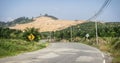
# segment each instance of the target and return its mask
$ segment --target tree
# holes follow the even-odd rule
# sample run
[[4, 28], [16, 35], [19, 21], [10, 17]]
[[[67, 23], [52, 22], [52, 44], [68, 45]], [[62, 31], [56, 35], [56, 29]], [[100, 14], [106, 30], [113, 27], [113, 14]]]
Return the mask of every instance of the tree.
[[27, 28], [24, 30], [23, 37], [24, 39], [29, 41], [33, 40], [31, 41], [39, 41], [40, 39], [40, 32], [39, 34], [38, 29], [32, 28]]
[[0, 38], [6, 38], [10, 39], [13, 38], [17, 39], [21, 37], [20, 33], [21, 35], [22, 33], [22, 31], [13, 29], [6, 28], [0, 27]]

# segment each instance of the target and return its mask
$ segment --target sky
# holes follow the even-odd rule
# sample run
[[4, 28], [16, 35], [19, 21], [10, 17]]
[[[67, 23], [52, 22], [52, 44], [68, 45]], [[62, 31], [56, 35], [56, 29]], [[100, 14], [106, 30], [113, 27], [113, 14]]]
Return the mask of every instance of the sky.
[[[3, 22], [11, 21], [17, 18], [25, 16], [26, 17], [35, 17], [40, 16], [40, 14], [44, 15], [45, 14], [52, 15], [60, 19], [69, 20], [86, 20], [93, 16], [101, 7], [103, 4], [105, 0], [0, 0], [0, 21], [5, 21]], [[120, 22], [120, 0], [112, 0], [110, 4], [109, 4], [107, 8], [105, 8], [101, 14], [96, 19], [96, 20], [101, 21], [105, 21], [105, 22], [109, 21], [114, 22]]]

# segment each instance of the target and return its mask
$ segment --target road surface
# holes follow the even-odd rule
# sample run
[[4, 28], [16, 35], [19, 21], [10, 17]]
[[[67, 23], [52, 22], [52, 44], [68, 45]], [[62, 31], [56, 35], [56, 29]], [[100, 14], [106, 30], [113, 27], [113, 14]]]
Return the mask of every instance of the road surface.
[[0, 63], [105, 63], [104, 57], [103, 53], [99, 51], [99, 50], [95, 48], [84, 44], [78, 43], [50, 43], [50, 45], [48, 47], [37, 51], [25, 53], [15, 56], [4, 58], [0, 59]]

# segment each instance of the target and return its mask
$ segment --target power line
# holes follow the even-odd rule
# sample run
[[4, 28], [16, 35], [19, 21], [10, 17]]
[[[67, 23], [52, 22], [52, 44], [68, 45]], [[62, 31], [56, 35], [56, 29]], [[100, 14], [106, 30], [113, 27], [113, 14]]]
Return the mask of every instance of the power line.
[[[97, 18], [103, 11], [106, 7], [107, 8], [111, 1], [112, 0], [106, 0], [102, 6], [97, 13], [92, 16], [92, 17], [87, 20], [88, 21], [90, 21]], [[97, 21], [95, 21], [95, 25], [96, 33], [96, 43], [99, 44], [98, 41], [98, 33], [97, 29], [98, 25], [97, 27]]]
[[112, 0], [106, 0], [101, 7], [98, 12], [91, 17], [92, 18], [87, 19], [87, 21], [89, 21], [95, 19], [102, 13], [105, 8], [107, 8], [111, 1]]

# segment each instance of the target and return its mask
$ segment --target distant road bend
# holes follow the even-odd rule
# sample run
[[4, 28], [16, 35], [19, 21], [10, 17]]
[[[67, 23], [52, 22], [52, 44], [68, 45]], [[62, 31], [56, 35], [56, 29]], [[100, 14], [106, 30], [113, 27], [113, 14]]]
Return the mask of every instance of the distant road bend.
[[63, 43], [59, 42], [61, 43], [50, 43], [50, 45], [48, 47], [41, 50], [36, 51], [32, 52], [24, 53], [16, 56], [4, 58], [0, 59], [0, 63], [105, 63], [104, 56], [102, 52], [101, 52], [97, 49], [87, 45], [78, 43]]

